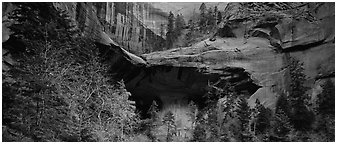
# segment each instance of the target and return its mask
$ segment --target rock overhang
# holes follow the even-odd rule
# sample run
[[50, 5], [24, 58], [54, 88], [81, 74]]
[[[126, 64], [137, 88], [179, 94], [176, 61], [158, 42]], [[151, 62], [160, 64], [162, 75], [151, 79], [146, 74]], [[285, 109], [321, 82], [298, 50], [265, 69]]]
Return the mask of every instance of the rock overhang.
[[[170, 72], [158, 70], [163, 76], [149, 72], [147, 72], [160, 67], [165, 67], [174, 69], [194, 69], [197, 73], [217, 75], [215, 79], [225, 79], [221, 75], [225, 73], [222, 69], [231, 68], [240, 68], [248, 75], [251, 83], [257, 86], [259, 90], [250, 97], [249, 104], [252, 105], [257, 97], [266, 107], [274, 107], [276, 102], [277, 97], [285, 91], [288, 84], [286, 68], [289, 56], [296, 57], [305, 63], [305, 73], [312, 78], [317, 78], [316, 74], [330, 75], [334, 68], [331, 64], [334, 58], [334, 42], [333, 44], [334, 35], [331, 31], [335, 27], [329, 24], [334, 23], [334, 18], [329, 20], [331, 13], [327, 13], [326, 16], [320, 18], [318, 24], [305, 22], [299, 22], [295, 21], [295, 33], [291, 33], [287, 19], [283, 19], [281, 23], [274, 23], [265, 27], [255, 27], [260, 33], [265, 33], [264, 37], [259, 37], [259, 35], [253, 36], [246, 38], [241, 37], [243, 31], [239, 30], [240, 26], [233, 31], [236, 37], [226, 38], [207, 39], [189, 47], [172, 49], [164, 51], [160, 51], [141, 55], [146, 64], [136, 68], [137, 72], [126, 84], [129, 90], [135, 89], [137, 83], [131, 81], [138, 81], [138, 85], [143, 82], [149, 81], [142, 88], [138, 88], [139, 91], [144, 90], [144, 95], [158, 91], [163, 94], [164, 90], [151, 90], [152, 88], [159, 89], [160, 85], [156, 82], [149, 84], [150, 81], [156, 81], [161, 82], [165, 81], [159, 77], [171, 78], [178, 77], [179, 70], [174, 70]], [[172, 82], [171, 86], [166, 83], [161, 85], [166, 85], [168, 89], [176, 89], [184, 86]], [[186, 89], [180, 91], [186, 94], [189, 91], [196, 91], [196, 93], [202, 93], [196, 89]], [[312, 59], [308, 59], [314, 55], [321, 55], [327, 52], [328, 58], [317, 56]], [[319, 72], [318, 68], [328, 66], [328, 71], [321, 68], [323, 72]], [[173, 91], [171, 94], [166, 93], [165, 95], [180, 95]], [[324, 65], [319, 63], [328, 60], [329, 64]], [[134, 71], [125, 67], [121, 72], [127, 70]], [[164, 73], [172, 73], [172, 75], [164, 75]], [[187, 70], [182, 73], [192, 73]], [[244, 87], [241, 89], [249, 89], [249, 87]], [[318, 50], [320, 54], [313, 52]], [[125, 66], [133, 67], [130, 64]], [[172, 76], [174, 72], [176, 75]], [[308, 72], [309, 70], [314, 72]]]
[[[217, 80], [228, 80], [227, 82], [237, 84], [236, 89], [238, 91], [249, 91], [246, 93], [250, 96], [254, 95], [254, 93], [260, 89], [259, 94], [266, 91], [273, 96], [277, 97], [282, 88], [273, 88], [276, 86], [283, 86], [285, 82], [283, 79], [284, 74], [279, 72], [284, 66], [284, 55], [276, 51], [273, 46], [271, 46], [268, 40], [264, 38], [252, 37], [247, 39], [241, 38], [216, 38], [216, 41], [205, 40], [189, 47], [183, 48], [178, 48], [165, 51], [141, 55], [148, 61], [148, 67], [163, 65], [174, 67], [192, 67], [199, 71], [199, 72], [218, 75]], [[249, 105], [253, 105], [255, 100], [259, 96], [250, 97]], [[275, 106], [274, 104], [267, 101], [267, 106]], [[244, 79], [237, 79], [233, 78], [238, 75]], [[207, 46], [203, 44], [207, 42]]]

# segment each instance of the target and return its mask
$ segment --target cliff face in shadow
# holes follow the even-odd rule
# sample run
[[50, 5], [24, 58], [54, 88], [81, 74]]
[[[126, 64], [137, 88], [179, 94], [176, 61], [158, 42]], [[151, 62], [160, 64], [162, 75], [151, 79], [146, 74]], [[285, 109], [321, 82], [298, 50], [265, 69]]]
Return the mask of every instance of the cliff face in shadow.
[[163, 45], [162, 44], [164, 40], [159, 34], [160, 24], [166, 24], [166, 16], [158, 12], [154, 13], [154, 8], [150, 5], [146, 3], [117, 2], [95, 2], [91, 3], [89, 2], [65, 3], [59, 2], [61, 3], [53, 3], [55, 7], [66, 11], [82, 31], [84, 35], [96, 38], [99, 38], [101, 31], [105, 33], [112, 39], [127, 50], [133, 53], [138, 54], [146, 53], [160, 50]]

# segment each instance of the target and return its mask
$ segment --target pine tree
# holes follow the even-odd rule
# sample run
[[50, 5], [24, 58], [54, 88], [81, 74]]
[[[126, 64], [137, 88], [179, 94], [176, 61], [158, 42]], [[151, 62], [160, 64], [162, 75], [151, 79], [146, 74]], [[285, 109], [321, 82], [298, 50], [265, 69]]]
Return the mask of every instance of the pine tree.
[[241, 134], [241, 140], [244, 141], [251, 141], [252, 136], [249, 128], [249, 124], [251, 111], [249, 106], [248, 105], [247, 100], [242, 97], [240, 97], [238, 103], [238, 109], [236, 109], [236, 113], [240, 122]]
[[68, 40], [74, 35], [79, 32], [75, 28], [70, 19], [67, 13], [64, 11], [57, 10], [50, 2], [46, 3], [47, 2], [35, 3], [20, 2], [18, 3], [12, 3], [19, 8], [17, 8], [10, 14], [9, 18], [17, 21], [18, 22], [10, 26], [10, 30], [14, 32], [13, 36], [18, 38], [22, 38], [24, 37], [28, 39], [35, 40], [49, 40], [56, 39], [64, 41], [65, 39]]
[[165, 33], [164, 29], [165, 31], [164, 24], [161, 24], [160, 27], [160, 35], [163, 39], [164, 37]]
[[176, 127], [175, 124], [175, 118], [172, 112], [170, 111], [169, 111], [164, 115], [163, 119], [163, 123], [167, 126], [167, 134], [166, 141], [169, 142], [173, 140], [173, 134], [175, 133], [174, 128]]
[[203, 115], [201, 112], [197, 114], [196, 125], [196, 126], [193, 132], [193, 136], [192, 141], [198, 142], [202, 142], [206, 140], [206, 128], [205, 130], [206, 122], [204, 118], [203, 119]]
[[335, 94], [334, 86], [333, 82], [330, 79], [326, 81], [326, 83], [322, 86], [323, 90], [322, 93], [317, 96], [317, 98], [316, 102], [317, 106], [315, 109], [317, 114], [316, 119], [317, 123], [316, 130], [322, 133], [326, 136], [328, 142], [329, 141], [334, 141], [335, 139]]
[[174, 14], [170, 11], [168, 18], [167, 32], [166, 35], [166, 44], [168, 45], [166, 45], [168, 49], [171, 48], [172, 48], [173, 44], [173, 43], [175, 40], [174, 22], [175, 21], [174, 16]]
[[156, 120], [158, 119], [158, 114], [159, 108], [158, 110], [158, 105], [155, 100], [154, 100], [151, 105], [148, 111], [148, 115], [149, 113], [151, 117], [151, 119]]
[[276, 103], [276, 108], [275, 112], [277, 113], [279, 111], [283, 111], [288, 117], [290, 114], [290, 105], [288, 100], [286, 96], [284, 95], [286, 94], [281, 94]]
[[182, 33], [182, 29], [183, 30], [185, 26], [185, 22], [182, 14], [178, 14], [175, 21], [175, 33], [178, 38]]
[[215, 24], [218, 24], [218, 11], [219, 13], [218, 8], [217, 6], [214, 6], [214, 12], [213, 16], [215, 20]]
[[272, 133], [270, 134], [269, 141], [288, 141], [291, 136], [295, 130], [290, 118], [290, 111], [291, 109], [289, 101], [285, 95], [286, 94], [281, 94], [277, 101], [276, 106], [275, 113], [273, 117], [272, 116], [271, 127], [272, 125], [271, 131]]
[[216, 20], [214, 12], [212, 8], [210, 7], [207, 12], [207, 25], [209, 28], [213, 28], [215, 25], [216, 24]]
[[259, 134], [264, 134], [268, 128], [269, 128], [270, 124], [271, 111], [263, 106], [257, 98], [255, 104], [255, 105], [252, 111], [251, 118], [252, 130], [255, 136], [257, 136]]
[[148, 137], [153, 141], [156, 141], [157, 140], [155, 136], [154, 132], [157, 127], [158, 125], [159, 127], [159, 117], [158, 113], [159, 111], [158, 106], [156, 102], [157, 101], [153, 101], [148, 111], [148, 114], [150, 114], [151, 118], [148, 122], [147, 120], [147, 127], [146, 132], [145, 132]]
[[210, 132], [210, 137], [207, 139], [210, 141], [219, 141], [220, 131], [220, 125], [218, 121], [218, 114], [217, 107], [212, 107], [208, 109], [207, 114], [206, 124], [209, 132]]
[[217, 24], [218, 24], [222, 21], [223, 17], [222, 19], [222, 15], [221, 11], [218, 11], [217, 16]]
[[200, 11], [199, 26], [201, 30], [203, 30], [207, 23], [206, 9], [207, 11], [205, 3], [202, 3], [199, 9]]
[[284, 139], [285, 140], [287, 135], [291, 132], [290, 131], [294, 130], [294, 129], [291, 123], [290, 124], [290, 120], [286, 113], [281, 109], [280, 108], [277, 112], [276, 110], [275, 116], [273, 117], [274, 121], [274, 124], [272, 125], [274, 134], [276, 134], [276, 135], [280, 140]]
[[310, 128], [312, 123], [314, 119], [313, 117], [313, 113], [309, 111], [308, 106], [309, 96], [305, 93], [308, 89], [308, 87], [304, 86], [304, 82], [306, 81], [306, 77], [304, 73], [303, 63], [296, 59], [291, 57], [289, 61], [290, 63], [288, 69], [289, 67], [290, 77], [290, 87], [288, 99], [291, 109], [291, 114], [290, 118], [296, 129], [302, 130]]
[[330, 80], [329, 80], [322, 86], [323, 90], [322, 93], [317, 96], [317, 102], [316, 102], [318, 106], [317, 110], [319, 114], [328, 115], [334, 115], [335, 113], [335, 91], [333, 82]]
[[194, 127], [195, 123], [196, 123], [196, 118], [198, 117], [196, 117], [198, 113], [198, 109], [196, 105], [195, 105], [193, 101], [191, 101], [188, 106], [189, 110], [187, 113], [187, 114], [189, 117], [190, 118], [189, 121], [191, 121], [191, 128], [193, 131]]

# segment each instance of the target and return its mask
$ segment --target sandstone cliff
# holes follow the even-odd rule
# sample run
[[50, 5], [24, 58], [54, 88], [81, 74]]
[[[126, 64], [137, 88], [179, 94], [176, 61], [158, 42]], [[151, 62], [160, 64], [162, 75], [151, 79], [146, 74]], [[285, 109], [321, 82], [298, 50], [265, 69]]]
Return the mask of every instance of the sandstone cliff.
[[77, 2], [67, 3], [61, 2], [59, 3], [54, 3], [54, 6], [62, 10], [66, 10], [74, 21], [78, 26], [84, 33], [84, 35], [91, 36], [95, 38], [99, 38], [102, 32], [106, 33], [109, 37], [129, 51], [136, 54], [140, 54], [160, 50], [162, 46], [161, 44], [164, 39], [159, 36], [159, 27], [161, 23], [166, 24], [166, 17], [157, 13], [151, 13], [153, 8], [149, 4], [145, 3], [117, 2], [96, 2], [92, 3], [88, 2]]
[[[243, 38], [244, 34], [244, 26], [240, 23], [233, 25], [231, 30], [236, 36], [236, 38], [225, 38], [217, 37], [215, 41], [206, 40], [185, 48], [181, 48], [147, 54], [143, 55], [151, 67], [161, 66], [165, 65], [170, 67], [181, 68], [187, 67], [191, 68], [202, 69], [204, 73], [221, 75], [228, 73], [231, 68], [242, 68], [250, 77], [257, 86], [261, 86], [250, 98], [249, 104], [254, 105], [255, 99], [259, 99], [261, 103], [273, 109], [280, 94], [285, 93], [289, 85], [289, 78], [286, 66], [288, 62], [289, 56], [297, 58], [304, 63], [305, 73], [308, 77], [306, 85], [312, 88], [308, 93], [313, 97], [318, 94], [319, 85], [328, 78], [334, 79], [334, 11], [334, 3], [325, 3], [314, 9], [307, 9], [312, 11], [317, 21], [311, 22], [305, 19], [297, 19], [285, 18], [275, 24], [271, 24], [267, 21], [262, 21], [251, 27], [250, 38]], [[231, 74], [236, 74], [239, 72], [235, 71]], [[194, 79], [198, 79], [202, 77], [194, 77]], [[234, 22], [237, 19], [233, 18]]]

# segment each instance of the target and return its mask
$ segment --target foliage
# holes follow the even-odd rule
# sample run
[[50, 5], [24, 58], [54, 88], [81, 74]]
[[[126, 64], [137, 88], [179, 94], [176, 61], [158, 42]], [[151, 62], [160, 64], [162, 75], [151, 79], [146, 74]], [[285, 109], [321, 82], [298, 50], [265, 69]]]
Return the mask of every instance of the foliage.
[[[135, 108], [128, 98], [131, 95], [125, 90], [123, 82], [118, 83], [114, 86], [110, 85], [108, 77], [104, 74], [107, 68], [99, 63], [97, 50], [94, 45], [84, 38], [74, 40], [64, 43], [56, 41], [51, 41], [45, 46], [39, 41], [27, 41], [27, 47], [30, 51], [30, 54], [23, 54], [18, 64], [10, 73], [10, 77], [6, 77], [5, 79], [11, 78], [15, 80], [10, 83], [6, 81], [2, 82], [8, 95], [3, 95], [6, 102], [4, 110], [4, 118], [10, 122], [18, 124], [28, 131], [24, 134], [30, 134], [34, 137], [34, 140], [41, 141], [51, 140], [55, 138], [66, 141], [77, 141], [118, 140], [122, 140], [125, 134], [131, 132], [132, 123], [135, 116], [134, 112]], [[101, 140], [98, 135], [103, 135]], [[23, 119], [26, 123], [21, 123]]]
[[323, 87], [323, 91], [317, 97], [317, 102], [316, 102], [318, 106], [317, 107], [317, 112], [321, 114], [328, 115], [334, 115], [335, 113], [335, 93], [333, 81], [329, 80], [321, 87]]
[[151, 117], [149, 121], [147, 123], [146, 134], [152, 141], [156, 141], [157, 140], [154, 133], [153, 133], [158, 126], [160, 125], [159, 121], [159, 117], [158, 113], [159, 111], [158, 106], [156, 102], [157, 101], [153, 101], [148, 111], [148, 113], [149, 113]]
[[199, 25], [202, 29], [203, 28], [205, 27], [207, 22], [206, 13], [207, 8], [206, 7], [205, 3], [202, 3], [199, 9], [200, 11]]
[[[316, 20], [311, 13], [307, 8], [310, 3], [306, 2], [243, 2], [245, 3], [240, 3], [240, 11], [238, 16], [242, 18], [247, 18], [252, 20], [261, 18], [266, 17], [274, 17], [278, 19], [281, 18], [287, 17], [291, 17], [295, 19], [299, 19], [302, 18], [306, 19], [310, 21], [314, 21]], [[319, 4], [315, 6], [316, 7], [320, 6], [319, 5]]]
[[182, 14], [178, 14], [175, 21], [175, 31], [174, 29], [176, 37], [178, 37], [182, 35], [182, 31], [185, 27], [185, 21]]
[[[135, 113], [135, 108], [132, 101], [129, 100], [130, 93], [126, 91], [123, 81], [115, 83], [113, 86], [112, 81], [107, 73], [108, 66], [104, 65], [100, 62], [98, 49], [94, 44], [92, 40], [82, 37], [72, 38], [70, 25], [66, 19], [67, 16], [58, 15], [51, 6], [50, 3], [17, 3], [20, 8], [14, 12], [11, 16], [19, 21], [16, 26], [11, 27], [15, 33], [14, 37], [19, 41], [24, 42], [24, 51], [14, 54], [17, 62], [10, 70], [3, 73], [3, 124], [9, 128], [21, 132], [25, 137], [29, 137], [36, 141], [123, 141], [127, 136], [132, 134], [138, 117]], [[55, 31], [55, 29], [50, 29], [49, 25], [63, 30]], [[69, 36], [65, 38], [59, 33]], [[51, 14], [54, 11], [55, 15]]]
[[155, 100], [154, 100], [151, 105], [148, 111], [149, 115], [150, 113], [151, 119], [153, 119], [155, 121], [159, 119], [158, 112], [159, 112], [158, 105]]
[[213, 10], [212, 7], [207, 8], [205, 3], [202, 3], [199, 9], [201, 14], [194, 16], [198, 18], [196, 20], [193, 16], [188, 22], [188, 30], [186, 34], [185, 33], [186, 37], [185, 46], [189, 46], [194, 43], [199, 42], [208, 38], [213, 35], [216, 31], [217, 26], [222, 20], [222, 14], [218, 9], [216, 5]]
[[290, 120], [286, 113], [281, 109], [277, 111], [276, 110], [275, 117], [274, 115], [272, 125], [273, 133], [278, 137], [284, 139], [286, 139], [287, 134], [294, 130], [294, 129], [291, 123], [290, 124]]
[[163, 37], [164, 37], [165, 33], [164, 28], [164, 24], [161, 24], [160, 27], [160, 36]]
[[207, 26], [211, 28], [212, 29], [216, 24], [216, 17], [215, 16], [216, 12], [210, 7], [207, 12]]
[[174, 14], [170, 11], [168, 18], [168, 22], [167, 29], [166, 38], [167, 48], [172, 48], [174, 40], [175, 40], [174, 22], [175, 21]]
[[310, 129], [312, 123], [314, 118], [313, 119], [313, 114], [308, 108], [309, 102], [308, 104], [309, 98], [306, 92], [308, 89], [308, 87], [304, 86], [304, 82], [306, 81], [306, 77], [304, 73], [303, 63], [296, 59], [291, 57], [289, 61], [289, 65], [288, 65], [290, 76], [290, 87], [288, 99], [290, 106], [290, 118], [296, 129], [302, 130], [303, 129]]
[[200, 142], [205, 141], [206, 141], [206, 134], [205, 123], [206, 123], [202, 113], [198, 113], [197, 115], [196, 124], [195, 128], [194, 128], [192, 141]]
[[217, 23], [215, 24], [219, 24], [223, 19], [223, 17], [221, 11], [218, 11], [216, 7], [215, 10], [213, 11], [215, 11], [217, 15], [216, 14]]
[[191, 122], [191, 129], [194, 129], [194, 125], [195, 125], [198, 112], [198, 109], [196, 104], [192, 101], [191, 101], [188, 106], [189, 109], [187, 114], [189, 118], [189, 119]]
[[166, 112], [164, 116], [162, 122], [163, 120], [163, 122], [167, 127], [167, 134], [166, 141], [168, 142], [173, 140], [173, 134], [175, 133], [174, 128], [176, 127], [175, 122], [175, 118], [172, 112], [171, 111], [167, 111], [169, 112]]
[[256, 131], [254, 131], [258, 134], [262, 134], [265, 133], [268, 128], [269, 128], [270, 124], [271, 113], [270, 109], [265, 108], [259, 101], [257, 98], [254, 109], [256, 109], [258, 113], [256, 117]]
[[323, 87], [323, 91], [317, 97], [316, 103], [317, 105], [316, 109], [317, 125], [315, 129], [325, 136], [325, 140], [328, 141], [334, 141], [335, 139], [335, 101], [334, 86], [333, 82], [330, 79], [326, 81], [326, 83], [321, 87]]
[[13, 19], [17, 22], [9, 27], [14, 32], [13, 36], [19, 38], [23, 37], [34, 40], [50, 40], [54, 39], [63, 40], [68, 40], [78, 32], [75, 28], [66, 12], [58, 10], [53, 7], [52, 3], [47, 3], [43, 2], [37, 3], [23, 2], [13, 3], [17, 8], [10, 14], [9, 19]]
[[242, 97], [240, 97], [238, 103], [238, 109], [235, 110], [236, 114], [237, 115], [240, 122], [241, 136], [240, 136], [242, 141], [251, 141], [252, 136], [250, 130], [251, 130], [250, 127], [249, 123], [250, 121], [251, 110], [249, 106], [248, 105], [247, 100]]

